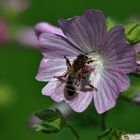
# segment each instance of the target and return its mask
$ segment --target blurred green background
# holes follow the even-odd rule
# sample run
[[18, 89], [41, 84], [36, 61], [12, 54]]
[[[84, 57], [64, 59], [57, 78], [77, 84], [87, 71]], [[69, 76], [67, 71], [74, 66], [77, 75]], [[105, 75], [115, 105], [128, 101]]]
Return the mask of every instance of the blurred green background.
[[[46, 108], [50, 106], [54, 103], [50, 98], [42, 95], [41, 90], [45, 83], [41, 83], [35, 80], [35, 77], [38, 70], [39, 63], [42, 57], [38, 49], [29, 46], [25, 46], [20, 43], [14, 40], [9, 40], [5, 42], [0, 44], [0, 140], [55, 140], [59, 139], [64, 140], [74, 140], [75, 138], [67, 128], [56, 134], [50, 135], [39, 133], [32, 130], [30, 126], [30, 120], [32, 113], [41, 109]], [[41, 21], [46, 21], [57, 26], [57, 20], [60, 18], [68, 18], [77, 15], [82, 15], [86, 9], [91, 8], [99, 9], [103, 11], [104, 15], [107, 17], [109, 16], [121, 21], [124, 21], [130, 17], [136, 16], [137, 18], [140, 14], [140, 1], [138, 0], [133, 1], [125, 0], [116, 0], [118, 1], [110, 0], [31, 0], [28, 9], [19, 12], [21, 13], [13, 14], [9, 9], [5, 9], [1, 4], [1, 11], [4, 11], [4, 14], [1, 12], [0, 17], [5, 16], [8, 22], [8, 27], [11, 31], [15, 32], [14, 30], [17, 26], [22, 25], [33, 27], [37, 23]], [[121, 99], [119, 99], [115, 108], [109, 111], [107, 120], [109, 128], [114, 127], [130, 133], [140, 133], [140, 106], [130, 103]], [[82, 140], [92, 140], [96, 139], [97, 132], [100, 132], [100, 121], [101, 117], [97, 114], [93, 105], [89, 105], [91, 106], [83, 113], [78, 114], [76, 113], [70, 116], [69, 120], [79, 134]]]

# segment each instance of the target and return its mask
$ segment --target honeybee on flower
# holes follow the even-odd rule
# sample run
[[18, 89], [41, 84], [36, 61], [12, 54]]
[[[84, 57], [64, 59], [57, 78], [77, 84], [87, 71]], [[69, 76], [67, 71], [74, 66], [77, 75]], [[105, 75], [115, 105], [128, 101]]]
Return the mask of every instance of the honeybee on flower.
[[[43, 55], [43, 59], [41, 61], [36, 79], [40, 81], [49, 82], [42, 90], [43, 95], [49, 96], [58, 103], [64, 100], [70, 105], [73, 110], [77, 112], [81, 112], [85, 110], [88, 106], [93, 99], [93, 101], [95, 106], [98, 113], [102, 113], [114, 107], [116, 103], [116, 100], [120, 93], [128, 88], [130, 83], [127, 74], [136, 70], [136, 58], [134, 50], [130, 46], [125, 37], [124, 33], [124, 29], [123, 25], [118, 25], [107, 31], [106, 26], [105, 19], [101, 11], [92, 9], [90, 9], [85, 11], [85, 14], [82, 16], [77, 16], [67, 20], [63, 20], [63, 19], [59, 21], [60, 28], [62, 29], [63, 33], [54, 33], [46, 32], [38, 34], [38, 38], [40, 43], [40, 50]], [[67, 71], [68, 67], [64, 58], [65, 55], [68, 58], [69, 64], [73, 64], [74, 62], [80, 54], [82, 54], [92, 61], [88, 63], [86, 62], [80, 69], [80, 75], [83, 67], [87, 68], [87, 66], [95, 70], [83, 72], [82, 78], [84, 76], [87, 82], [83, 82], [83, 80], [79, 80], [78, 87], [76, 90], [76, 96], [69, 100], [66, 95], [67, 90], [66, 85], [69, 80], [67, 75], [66, 82], [60, 79], [59, 75], [60, 76], [64, 74]], [[83, 87], [88, 84], [93, 86], [92, 90], [84, 90]], [[40, 28], [36, 28], [36, 32], [38, 32]], [[54, 76], [58, 76], [59, 78], [54, 78]], [[93, 90], [95, 88], [98, 90]]]

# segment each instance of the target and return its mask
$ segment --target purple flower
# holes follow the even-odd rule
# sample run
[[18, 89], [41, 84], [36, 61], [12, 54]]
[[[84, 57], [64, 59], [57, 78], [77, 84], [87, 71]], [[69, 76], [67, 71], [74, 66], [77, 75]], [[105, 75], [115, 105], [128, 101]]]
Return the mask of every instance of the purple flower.
[[[136, 54], [140, 52], [140, 42], [139, 42], [133, 46], [134, 50]], [[138, 57], [136, 61], [137, 64], [136, 73], [140, 74], [140, 59]]]
[[30, 47], [38, 48], [39, 42], [37, 38], [37, 36], [41, 35], [40, 34], [45, 32], [58, 34], [64, 36], [64, 35], [61, 29], [50, 24], [46, 22], [41, 22], [37, 24], [36, 23], [35, 30], [30, 27], [22, 27], [18, 32], [16, 36], [16, 40], [21, 44], [25, 46]]
[[138, 43], [133, 46], [136, 53], [140, 52], [140, 42]]
[[[63, 19], [59, 21], [60, 26], [65, 36], [62, 36], [58, 34], [48, 33], [43, 33], [39, 35], [40, 47], [41, 53], [43, 54], [43, 58], [41, 61], [38, 73], [36, 77], [37, 80], [42, 81], [49, 82], [42, 90], [43, 95], [49, 96], [58, 103], [64, 100], [70, 105], [73, 110], [77, 112], [81, 112], [85, 110], [93, 99], [94, 104], [98, 113], [102, 113], [110, 109], [115, 106], [117, 98], [122, 91], [126, 90], [129, 86], [129, 78], [126, 74], [136, 70], [136, 58], [135, 53], [128, 43], [125, 38], [124, 31], [124, 27], [121, 25], [116, 26], [109, 31], [107, 31], [106, 26], [105, 19], [101, 11], [95, 10], [87, 10], [83, 16], [78, 16], [67, 20], [63, 20]], [[89, 64], [95, 69], [92, 73], [85, 74], [86, 78], [90, 84], [94, 86], [98, 90], [84, 90], [82, 87], [86, 85], [82, 83], [84, 82], [81, 82], [76, 92], [77, 93], [70, 101], [66, 96], [66, 82], [53, 77], [55, 76], [59, 76], [64, 74], [67, 70], [67, 66], [64, 57], [65, 56], [69, 59], [72, 64], [79, 54], [83, 54], [92, 60]]]
[[36, 24], [35, 28], [36, 34], [38, 37], [41, 33], [46, 32], [57, 34], [64, 36], [64, 35], [61, 29], [50, 24], [46, 22], [41, 22], [37, 24]]
[[7, 25], [4, 19], [0, 17], [0, 44], [5, 42], [8, 38], [7, 31]]
[[0, 0], [0, 6], [4, 6], [8, 9], [7, 10], [11, 9], [15, 11], [19, 12], [23, 11], [29, 7], [31, 2], [30, 0]]
[[16, 41], [23, 45], [27, 47], [31, 47], [38, 48], [39, 42], [35, 34], [35, 32], [33, 28], [29, 27], [22, 27], [22, 28], [18, 30], [16, 37], [15, 36]]
[[41, 120], [34, 115], [33, 115], [29, 118], [28, 122], [28, 126], [31, 127], [34, 125], [42, 123], [42, 120]]

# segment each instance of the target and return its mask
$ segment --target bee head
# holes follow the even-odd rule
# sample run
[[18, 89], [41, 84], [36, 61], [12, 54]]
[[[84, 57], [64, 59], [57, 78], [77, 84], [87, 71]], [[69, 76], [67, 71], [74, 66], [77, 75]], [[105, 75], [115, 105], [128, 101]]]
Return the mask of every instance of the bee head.
[[88, 58], [86, 55], [80, 54], [77, 56], [77, 59], [83, 60], [87, 60]]

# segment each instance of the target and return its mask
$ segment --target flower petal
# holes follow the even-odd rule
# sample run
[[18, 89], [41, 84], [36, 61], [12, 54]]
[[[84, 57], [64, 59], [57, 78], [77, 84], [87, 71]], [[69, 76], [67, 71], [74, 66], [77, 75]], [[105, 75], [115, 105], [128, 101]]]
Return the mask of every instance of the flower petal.
[[102, 13], [103, 12], [101, 12], [97, 10], [87, 10], [83, 16], [79, 16], [66, 20], [60, 20], [59, 22], [60, 26], [63, 31], [64, 35], [72, 42], [81, 49], [82, 49], [83, 52], [89, 52], [97, 50], [95, 49], [101, 46], [103, 38], [104, 38], [106, 34], [106, 30], [105, 19]]
[[57, 79], [52, 77], [56, 76], [60, 76], [62, 75], [66, 72], [67, 68], [66, 62], [64, 58], [62, 59], [49, 59], [43, 58], [41, 61], [39, 68], [38, 73], [36, 77], [37, 80], [39, 81], [43, 81], [47, 82], [48, 81], [53, 80], [53, 81]]
[[74, 111], [78, 112], [82, 112], [87, 108], [91, 101], [93, 96], [91, 91], [87, 92], [77, 91], [77, 95], [73, 100], [69, 101], [66, 100], [66, 101], [71, 107]]
[[98, 89], [98, 92], [96, 92], [93, 94], [94, 98], [94, 102], [96, 109], [98, 113], [102, 113], [110, 109], [115, 106], [117, 97], [119, 96], [120, 92], [126, 90], [128, 88], [129, 84], [129, 80], [126, 74], [119, 70], [113, 69], [110, 68], [110, 69], [105, 70], [101, 73], [97, 73], [92, 76], [92, 78], [93, 78], [91, 83]]
[[55, 81], [50, 81], [42, 90], [42, 94], [48, 96], [50, 96], [54, 101], [59, 102], [60, 102], [64, 100], [64, 90], [65, 82], [64, 82], [57, 80]]
[[130, 81], [126, 73], [123, 72], [118, 69], [114, 68], [111, 68], [107, 70], [103, 73], [108, 77], [108, 79], [112, 80], [112, 83], [113, 81], [115, 85], [114, 86], [116, 85], [119, 89], [119, 92], [123, 92], [123, 91], [127, 90], [130, 84]]
[[95, 93], [94, 96], [94, 104], [96, 109], [99, 114], [101, 114], [114, 107], [116, 103], [116, 101], [112, 100], [109, 101], [107, 98], [106, 94], [104, 92], [102, 93]]
[[111, 29], [108, 33], [106, 39], [104, 43], [104, 48], [102, 50], [103, 55], [105, 59], [105, 65], [110, 67], [116, 67], [118, 69], [122, 70], [127, 73], [134, 71], [135, 71], [136, 67], [136, 58], [134, 50], [132, 49], [126, 40], [124, 34], [124, 26], [123, 28], [122, 24]]
[[64, 36], [64, 35], [61, 29], [46, 22], [41, 22], [37, 24], [36, 23], [35, 29], [37, 37], [38, 36], [42, 33], [48, 32], [51, 33], [57, 34], [63, 36]]
[[71, 57], [78, 56], [76, 55], [80, 53], [80, 52], [75, 45], [74, 45], [67, 39], [62, 36], [50, 33], [42, 33], [39, 37], [41, 51], [45, 58], [49, 57], [50, 58], [64, 58], [64, 56]]
[[133, 45], [133, 47], [136, 53], [140, 52], [140, 42], [136, 43], [138, 44]]

